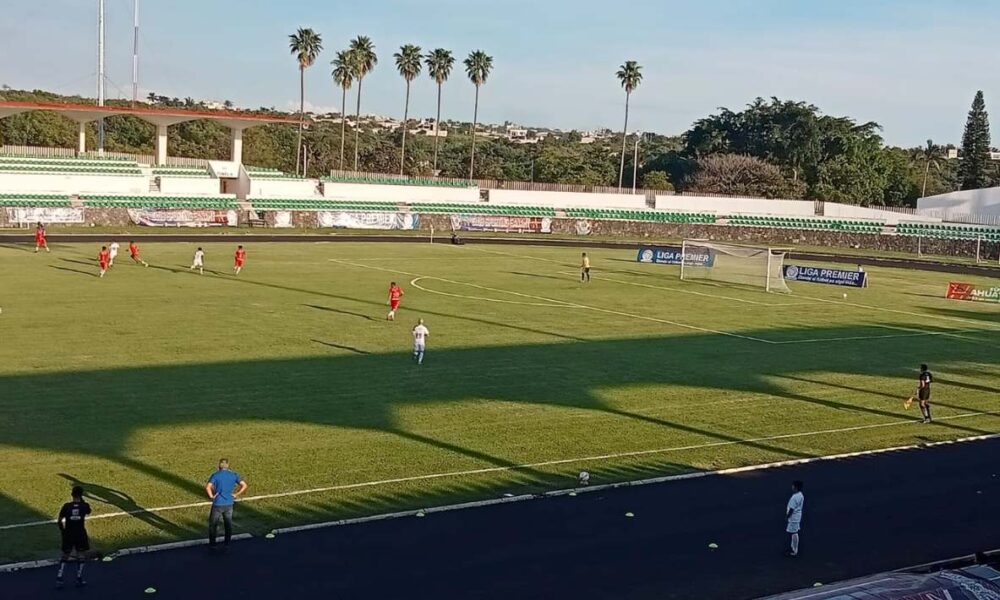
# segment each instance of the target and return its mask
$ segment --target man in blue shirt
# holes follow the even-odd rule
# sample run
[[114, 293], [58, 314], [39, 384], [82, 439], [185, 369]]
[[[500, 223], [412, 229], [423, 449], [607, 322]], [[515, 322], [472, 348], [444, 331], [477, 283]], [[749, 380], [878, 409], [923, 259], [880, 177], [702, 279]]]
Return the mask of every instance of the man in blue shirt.
[[218, 470], [209, 477], [205, 489], [207, 494], [212, 500], [212, 506], [209, 519], [209, 546], [215, 548], [218, 523], [220, 519], [224, 522], [224, 545], [228, 547], [232, 534], [232, 513], [235, 499], [244, 493], [248, 486], [246, 482], [236, 473], [230, 470], [228, 460], [224, 458], [219, 461]]

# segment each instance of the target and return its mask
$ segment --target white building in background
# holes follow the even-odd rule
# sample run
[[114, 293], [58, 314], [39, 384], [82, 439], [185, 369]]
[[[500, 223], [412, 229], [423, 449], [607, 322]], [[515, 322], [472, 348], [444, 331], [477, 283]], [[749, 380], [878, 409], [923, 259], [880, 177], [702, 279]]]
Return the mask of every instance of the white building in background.
[[971, 190], [966, 190], [936, 195], [919, 199], [917, 205], [917, 215], [938, 218], [945, 220], [950, 220], [976, 222], [987, 224], [1000, 223], [1000, 187], [994, 187]]
[[438, 127], [438, 124], [435, 119], [429, 118], [425, 119], [421, 119], [414, 128], [409, 130], [410, 133], [415, 135], [420, 134], [434, 137], [436, 131], [438, 137], [447, 137], [448, 133], [447, 129], [444, 127]]

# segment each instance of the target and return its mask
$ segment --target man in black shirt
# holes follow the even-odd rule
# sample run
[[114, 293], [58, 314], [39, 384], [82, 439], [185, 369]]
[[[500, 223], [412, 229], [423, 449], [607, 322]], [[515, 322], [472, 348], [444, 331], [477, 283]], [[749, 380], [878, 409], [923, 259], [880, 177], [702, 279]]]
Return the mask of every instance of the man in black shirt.
[[918, 380], [917, 396], [919, 400], [919, 405], [923, 416], [922, 423], [931, 423], [931, 418], [930, 400], [931, 396], [931, 385], [933, 381], [933, 377], [926, 364], [921, 364]]
[[64, 570], [67, 562], [71, 560], [78, 560], [78, 570], [76, 580], [77, 588], [86, 585], [83, 575], [85, 555], [90, 549], [89, 540], [85, 525], [85, 517], [91, 513], [91, 507], [83, 498], [83, 488], [78, 485], [72, 488], [72, 501], [64, 504], [57, 519], [57, 524], [60, 528], [62, 541], [61, 546], [62, 553], [57, 578], [57, 587], [62, 587]]

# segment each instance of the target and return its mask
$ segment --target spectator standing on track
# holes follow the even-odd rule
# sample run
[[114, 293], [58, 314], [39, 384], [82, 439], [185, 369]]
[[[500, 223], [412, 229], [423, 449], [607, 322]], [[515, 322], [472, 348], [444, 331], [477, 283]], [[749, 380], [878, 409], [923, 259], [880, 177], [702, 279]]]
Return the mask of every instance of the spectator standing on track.
[[786, 555], [793, 557], [798, 556], [799, 550], [799, 533], [801, 526], [801, 522], [804, 503], [803, 486], [803, 482], [797, 480], [792, 483], [793, 493], [789, 499], [786, 508], [786, 532], [791, 535], [790, 544], [790, 549]]
[[221, 518], [224, 525], [224, 544], [227, 549], [232, 537], [232, 516], [235, 499], [244, 493], [248, 486], [246, 482], [236, 473], [230, 470], [228, 459], [222, 458], [219, 462], [218, 470], [209, 477], [205, 487], [206, 493], [213, 500], [209, 518], [209, 547], [216, 548], [216, 542], [218, 523]]

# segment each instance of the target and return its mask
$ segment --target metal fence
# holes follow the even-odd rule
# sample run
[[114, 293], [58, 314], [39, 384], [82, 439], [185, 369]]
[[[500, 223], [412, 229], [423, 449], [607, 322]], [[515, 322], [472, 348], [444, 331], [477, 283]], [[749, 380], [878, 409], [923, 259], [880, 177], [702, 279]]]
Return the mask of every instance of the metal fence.
[[[0, 147], [0, 155], [24, 156], [42, 158], [52, 158], [73, 157], [95, 159], [127, 160], [150, 165], [155, 164], [155, 157], [151, 154], [142, 154], [106, 151], [102, 153], [91, 151], [80, 153], [71, 148], [37, 147], [33, 146], [4, 145]], [[166, 166], [193, 166], [202, 167], [208, 165], [209, 159], [178, 157], [171, 157], [167, 156]]]

